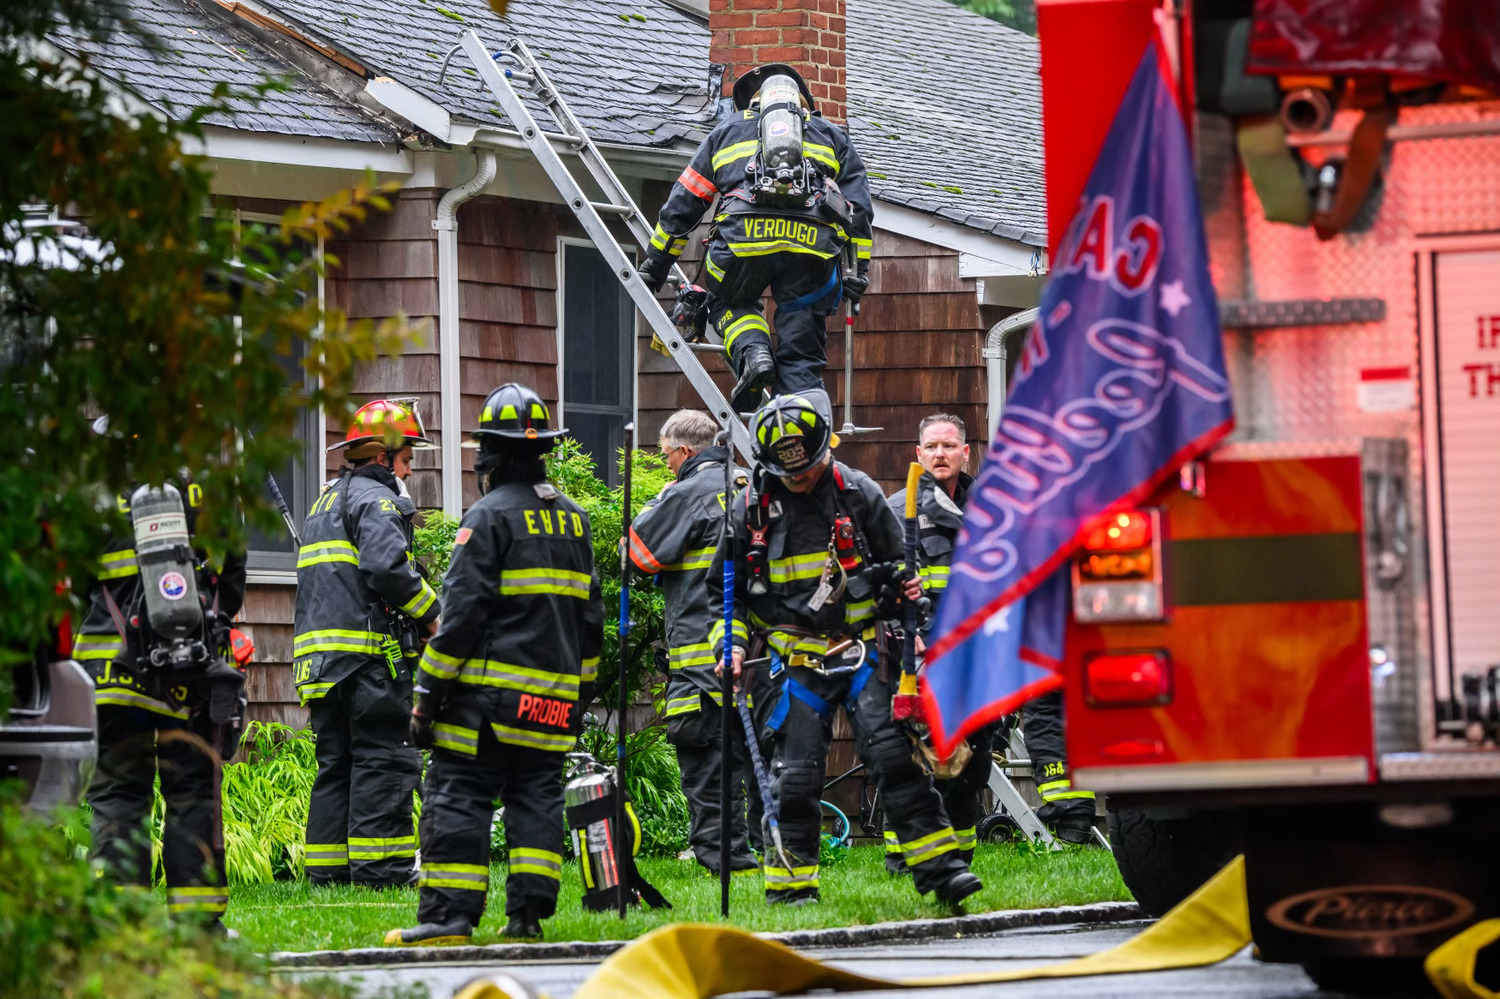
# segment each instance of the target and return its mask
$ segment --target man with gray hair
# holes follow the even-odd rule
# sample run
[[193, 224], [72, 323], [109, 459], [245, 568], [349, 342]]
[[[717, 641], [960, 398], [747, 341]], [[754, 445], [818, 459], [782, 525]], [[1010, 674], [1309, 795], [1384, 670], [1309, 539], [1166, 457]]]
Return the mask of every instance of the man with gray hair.
[[[721, 760], [722, 698], [709, 636], [710, 625], [722, 615], [722, 603], [714, 597], [723, 590], [709, 576], [722, 529], [725, 506], [725, 463], [732, 460], [728, 448], [715, 443], [719, 426], [706, 412], [680, 409], [660, 429], [659, 446], [676, 479], [637, 513], [629, 533], [629, 556], [639, 572], [659, 578], [666, 598], [665, 618], [670, 675], [666, 695], [667, 738], [677, 749], [683, 790], [690, 808], [690, 845], [699, 863], [717, 874], [720, 860], [720, 831], [724, 821], [720, 790], [721, 766], [734, 767], [733, 794], [730, 804], [731, 870], [754, 870], [759, 867], [750, 845], [745, 814], [744, 772], [747, 758], [743, 738], [732, 736], [733, 760]], [[745, 472], [734, 470], [736, 489], [746, 481]]]

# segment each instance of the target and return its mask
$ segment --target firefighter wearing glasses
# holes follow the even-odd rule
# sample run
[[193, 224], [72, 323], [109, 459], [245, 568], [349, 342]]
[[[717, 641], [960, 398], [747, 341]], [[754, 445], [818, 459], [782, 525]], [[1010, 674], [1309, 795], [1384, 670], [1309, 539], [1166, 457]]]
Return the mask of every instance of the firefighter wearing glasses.
[[[669, 669], [665, 714], [668, 740], [675, 746], [680, 766], [682, 787], [690, 809], [690, 846], [699, 863], [716, 874], [720, 866], [720, 831], [725, 818], [721, 803], [721, 742], [722, 696], [709, 639], [711, 623], [722, 618], [721, 587], [712, 587], [710, 571], [723, 528], [725, 463], [732, 459], [727, 447], [714, 445], [719, 426], [704, 412], [683, 409], [672, 415], [660, 429], [660, 448], [677, 479], [636, 513], [629, 536], [629, 556], [638, 571], [659, 578], [664, 592]], [[731, 828], [731, 870], [755, 870], [759, 865], [752, 851], [745, 815], [745, 772], [748, 756], [738, 729], [731, 734], [733, 795], [728, 811]], [[741, 486], [748, 478], [741, 471], [738, 476]]]
[[[822, 378], [826, 362], [825, 318], [837, 310], [842, 297], [857, 303], [868, 284], [873, 213], [864, 163], [842, 130], [820, 118], [808, 86], [793, 68], [782, 64], [766, 64], [741, 77], [732, 88], [736, 114], [711, 132], [672, 187], [639, 272], [651, 290], [660, 290], [706, 210], [718, 199], [704, 263], [709, 300], [707, 317], [720, 334], [738, 379], [730, 400], [738, 411], [753, 409], [767, 386], [811, 399], [827, 419], [832, 416]], [[777, 341], [774, 359], [761, 299], [768, 287], [776, 302]]]
[[[200, 606], [186, 613], [200, 618], [190, 640], [201, 643], [201, 662], [173, 662], [160, 654], [168, 648], [162, 634], [155, 631], [133, 536], [112, 540], [88, 589], [88, 605], [73, 654], [95, 676], [98, 729], [98, 763], [87, 797], [92, 809], [93, 853], [117, 883], [149, 887], [153, 882], [149, 827], [156, 777], [166, 806], [162, 853], [170, 913], [218, 927], [228, 902], [219, 782], [223, 760], [235, 753], [244, 717], [244, 676], [224, 659], [232, 618], [242, 607], [246, 578], [244, 553], [230, 553], [219, 567], [212, 564], [195, 536], [202, 491], [188, 481], [162, 488], [179, 497], [191, 546], [183, 571], [154, 569], [149, 583], [171, 601], [187, 595], [182, 576], [192, 573]], [[131, 520], [134, 495], [153, 503], [160, 498], [141, 493], [118, 498], [119, 510]]]
[[[896, 564], [903, 554], [903, 531], [876, 484], [867, 476], [832, 459], [830, 426], [809, 400], [798, 396], [779, 396], [758, 411], [752, 425], [757, 466], [755, 483], [735, 497], [728, 555], [735, 559], [736, 602], [733, 659], [742, 686], [744, 654], [752, 631], [764, 634], [771, 651], [768, 669], [780, 682], [780, 699], [768, 717], [774, 746], [771, 779], [781, 810], [780, 823], [789, 857], [767, 854], [764, 867], [768, 901], [798, 903], [819, 898], [820, 800], [833, 715], [842, 706], [849, 716], [858, 754], [873, 774], [919, 893], [935, 892], [940, 900], [954, 905], [983, 887], [962, 857], [929, 772], [918, 762], [915, 746], [891, 714], [895, 674], [879, 662], [881, 621], [899, 619], [903, 600], [921, 598], [920, 583]], [[724, 624], [716, 621], [712, 639], [722, 649]]]
[[480, 454], [476, 464], [483, 496], [463, 517], [444, 584], [443, 623], [423, 654], [410, 724], [414, 743], [433, 750], [423, 789], [421, 892], [417, 927], [389, 931], [385, 943], [400, 946], [466, 942], [484, 914], [488, 887], [491, 819], [496, 797], [503, 803], [508, 856], [505, 937], [540, 939], [542, 922], [556, 911], [564, 841], [563, 767], [583, 727], [582, 712], [593, 696], [603, 632], [603, 604], [594, 564], [588, 514], [547, 481], [543, 457], [567, 430], [551, 428], [547, 408], [533, 390], [514, 383], [497, 388], [484, 402], [476, 436]]
[[343, 449], [349, 464], [314, 504], [301, 532], [293, 655], [294, 677], [302, 703], [309, 706], [319, 768], [312, 791], [306, 835], [305, 869], [312, 884], [351, 882], [376, 887], [410, 884], [414, 876], [415, 847], [411, 800], [420, 775], [420, 757], [406, 739], [415, 660], [422, 639], [435, 627], [439, 612], [437, 595], [411, 560], [413, 504], [398, 481], [409, 475], [413, 448], [432, 448], [412, 401], [376, 400], [358, 409], [343, 441], [329, 449]]

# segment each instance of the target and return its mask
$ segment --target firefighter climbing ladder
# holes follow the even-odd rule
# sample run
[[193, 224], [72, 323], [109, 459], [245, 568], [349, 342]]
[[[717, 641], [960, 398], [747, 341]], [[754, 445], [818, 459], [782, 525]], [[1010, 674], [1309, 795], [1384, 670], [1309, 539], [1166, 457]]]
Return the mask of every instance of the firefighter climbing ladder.
[[[462, 48], [510, 120], [653, 330], [719, 424], [730, 432], [735, 446], [748, 463], [753, 452], [748, 431], [698, 359], [694, 349], [669, 318], [659, 301], [637, 274], [631, 260], [605, 223], [605, 216], [623, 221], [642, 248], [649, 247], [653, 229], [524, 43], [515, 39], [493, 56], [473, 30], [469, 30], [447, 56]], [[511, 84], [524, 84], [564, 131], [560, 134], [543, 131]], [[559, 147], [575, 154], [604, 194], [604, 202], [592, 201], [559, 154]], [[719, 344], [696, 345], [703, 351], [722, 352]], [[674, 275], [679, 282], [687, 283], [681, 271], [674, 264]], [[502, 69], [500, 59], [512, 64]]]

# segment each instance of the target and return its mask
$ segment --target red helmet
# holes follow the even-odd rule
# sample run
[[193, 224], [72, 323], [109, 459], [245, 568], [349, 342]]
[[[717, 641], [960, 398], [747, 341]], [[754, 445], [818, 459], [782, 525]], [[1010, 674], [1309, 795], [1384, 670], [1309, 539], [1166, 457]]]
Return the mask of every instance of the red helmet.
[[372, 457], [384, 450], [393, 450], [408, 446], [418, 449], [428, 449], [436, 446], [427, 438], [417, 408], [417, 399], [379, 399], [365, 404], [356, 411], [344, 440], [328, 448], [329, 452], [341, 448], [348, 448], [347, 458], [355, 459]]

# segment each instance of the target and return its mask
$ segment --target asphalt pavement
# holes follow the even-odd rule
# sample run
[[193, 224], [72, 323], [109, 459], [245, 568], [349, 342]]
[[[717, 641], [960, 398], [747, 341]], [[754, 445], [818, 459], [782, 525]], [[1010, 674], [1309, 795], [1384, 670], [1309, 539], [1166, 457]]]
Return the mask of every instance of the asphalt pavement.
[[[978, 972], [1049, 964], [1097, 952], [1127, 941], [1148, 924], [1143, 921], [1104, 924], [1085, 924], [1027, 928], [964, 938], [802, 950], [808, 956], [869, 975], [895, 979]], [[840, 994], [864, 999], [989, 999], [1116, 999], [1310, 999], [1321, 994], [1297, 967], [1257, 963], [1247, 948], [1229, 960], [1207, 968], [1112, 976], [914, 990], [883, 990]], [[524, 960], [487, 963], [432, 963], [328, 969], [342, 980], [357, 984], [362, 995], [372, 996], [388, 986], [425, 984], [431, 999], [448, 999], [460, 985], [487, 971], [502, 969], [554, 999], [569, 999], [598, 965], [599, 959]], [[314, 969], [298, 968], [297, 974], [316, 973]]]

